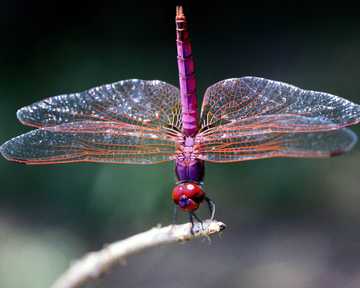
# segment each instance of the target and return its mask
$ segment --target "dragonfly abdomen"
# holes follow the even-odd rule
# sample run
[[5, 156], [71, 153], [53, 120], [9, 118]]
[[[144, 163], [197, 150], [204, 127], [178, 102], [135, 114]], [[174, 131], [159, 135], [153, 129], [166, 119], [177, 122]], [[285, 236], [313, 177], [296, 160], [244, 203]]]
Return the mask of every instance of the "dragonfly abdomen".
[[177, 49], [177, 58], [179, 74], [179, 81], [182, 110], [183, 133], [187, 136], [194, 136], [198, 130], [197, 107], [196, 85], [195, 72], [195, 67], [192, 55], [192, 50], [185, 16], [183, 13], [182, 7], [177, 7], [176, 15]]

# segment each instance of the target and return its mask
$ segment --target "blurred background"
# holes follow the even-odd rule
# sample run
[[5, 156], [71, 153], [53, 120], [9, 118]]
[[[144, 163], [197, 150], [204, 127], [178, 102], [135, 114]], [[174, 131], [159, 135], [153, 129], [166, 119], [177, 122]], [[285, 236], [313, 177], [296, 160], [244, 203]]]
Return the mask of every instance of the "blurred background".
[[[350, 154], [330, 159], [274, 159], [223, 165], [207, 164], [205, 190], [217, 204], [217, 218], [229, 225], [222, 237], [214, 237], [211, 242], [200, 241], [155, 249], [130, 259], [127, 265], [116, 269], [88, 287], [248, 287], [256, 288], [360, 287], [360, 144]], [[176, 1], [48, 1], [2, 0], [0, 6], [0, 142], [30, 130], [19, 123], [14, 115], [17, 109], [45, 97], [82, 90], [102, 84], [130, 78], [158, 79], [177, 85], [177, 74], [174, 18]], [[99, 249], [105, 244], [147, 229], [159, 223], [165, 225], [171, 223], [172, 211], [171, 190], [174, 184], [173, 164], [142, 166], [91, 164], [73, 164], [36, 167], [16, 164], [0, 158], [0, 288], [45, 288], [77, 258], [87, 251]], [[285, 81], [304, 88], [329, 92], [360, 103], [360, 17], [351, 13], [352, 7], [322, 5], [304, 1], [256, 1], [253, 6], [223, 0], [206, 5], [200, 1], [185, 1], [197, 70], [199, 98], [208, 86], [222, 79], [250, 75]], [[360, 127], [353, 128], [360, 136]]]

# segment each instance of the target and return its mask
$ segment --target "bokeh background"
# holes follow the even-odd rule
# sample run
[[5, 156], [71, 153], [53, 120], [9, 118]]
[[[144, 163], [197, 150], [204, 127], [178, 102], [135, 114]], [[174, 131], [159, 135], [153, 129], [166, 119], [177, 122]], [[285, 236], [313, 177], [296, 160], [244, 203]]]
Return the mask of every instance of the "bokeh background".
[[[229, 226], [222, 236], [213, 238], [210, 244], [206, 241], [196, 241], [182, 245], [158, 248], [129, 259], [127, 265], [116, 269], [88, 287], [228, 287], [258, 288], [360, 287], [360, 144], [351, 153], [337, 158], [319, 160], [301, 159], [274, 159], [224, 165], [206, 165], [206, 191], [217, 202], [217, 217]], [[0, 142], [30, 130], [18, 123], [15, 115], [16, 109], [49, 96], [82, 90], [98, 85], [131, 78], [158, 79], [177, 85], [177, 75], [174, 18], [176, 1], [42, 1], [2, 0], [0, 7]], [[171, 190], [174, 183], [173, 164], [146, 166], [80, 164], [34, 167], [12, 163], [0, 158], [0, 288], [46, 288], [71, 262], [87, 251], [99, 249], [105, 244], [147, 229], [159, 223], [170, 224], [172, 214]], [[304, 1], [257, 1], [253, 4], [223, 0], [207, 4], [203, 1], [185, 1], [196, 63], [200, 97], [206, 87], [221, 79], [251, 75], [284, 81], [309, 89], [326, 91], [360, 103], [360, 17], [351, 13], [354, 7], [333, 6], [328, 2], [322, 5]], [[354, 127], [355, 131], [360, 135], [360, 127]]]

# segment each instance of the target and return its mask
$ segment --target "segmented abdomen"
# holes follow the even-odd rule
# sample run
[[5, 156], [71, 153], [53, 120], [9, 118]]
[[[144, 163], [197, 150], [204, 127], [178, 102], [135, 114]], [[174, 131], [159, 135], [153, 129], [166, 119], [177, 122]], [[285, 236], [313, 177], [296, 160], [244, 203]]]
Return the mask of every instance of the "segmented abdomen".
[[180, 92], [182, 108], [182, 113], [183, 133], [187, 136], [194, 136], [198, 130], [197, 108], [196, 85], [194, 62], [192, 56], [192, 51], [186, 20], [181, 7], [177, 9], [176, 19], [177, 45], [177, 56], [179, 75]]

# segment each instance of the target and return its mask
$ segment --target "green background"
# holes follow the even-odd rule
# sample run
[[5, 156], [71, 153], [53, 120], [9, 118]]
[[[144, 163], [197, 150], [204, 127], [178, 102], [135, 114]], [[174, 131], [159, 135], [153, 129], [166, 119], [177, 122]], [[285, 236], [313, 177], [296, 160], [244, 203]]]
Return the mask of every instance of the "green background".
[[[242, 287], [266, 288], [296, 287], [360, 287], [360, 174], [359, 170], [360, 148], [358, 144], [350, 154], [330, 159], [273, 159], [231, 164], [207, 164], [205, 186], [208, 195], [217, 203], [217, 217], [229, 226], [221, 238], [215, 237], [210, 245], [205, 241], [196, 241], [182, 245], [160, 248], [129, 259], [127, 266], [119, 268], [89, 287]], [[49, 96], [82, 90], [102, 84], [130, 78], [157, 79], [177, 85], [177, 76], [174, 16], [176, 1], [137, 1], [73, 2], [55, 1], [41, 2], [15, 0], [0, 3], [0, 143], [29, 130], [17, 121], [15, 113], [18, 108]], [[174, 184], [173, 163], [150, 166], [138, 166], [102, 164], [73, 164], [50, 166], [25, 166], [0, 159], [0, 287], [47, 287], [73, 260], [87, 251], [99, 249], [105, 244], [147, 229], [159, 223], [170, 224], [172, 215], [171, 190]], [[196, 66], [199, 100], [206, 87], [222, 79], [250, 75], [288, 82], [303, 88], [329, 92], [360, 104], [360, 21], [357, 15], [351, 15], [352, 8], [294, 1], [290, 2], [272, 1], [255, 3], [223, 1], [205, 5], [197, 1], [186, 1], [185, 11], [188, 16]], [[182, 215], [179, 221], [185, 221], [188, 216]], [[359, 127], [354, 127], [355, 132], [360, 133]], [[205, 208], [200, 214], [206, 216]]]

